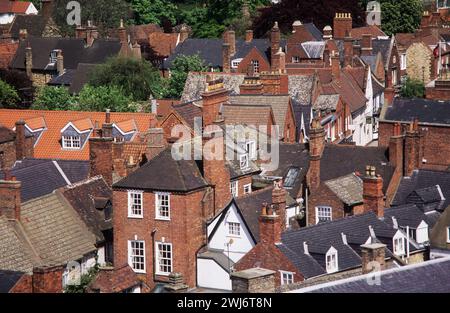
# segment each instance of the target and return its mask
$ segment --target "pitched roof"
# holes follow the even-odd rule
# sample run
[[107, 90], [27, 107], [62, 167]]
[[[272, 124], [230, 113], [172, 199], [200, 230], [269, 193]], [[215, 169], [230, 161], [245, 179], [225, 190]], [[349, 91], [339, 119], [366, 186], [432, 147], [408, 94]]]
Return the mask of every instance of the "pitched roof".
[[[35, 159], [27, 158], [20, 161], [17, 161], [11, 170], [11, 174], [16, 177], [17, 180], [21, 181], [21, 201], [23, 202], [51, 193], [56, 189], [85, 179], [88, 177], [89, 169], [89, 162], [85, 161], [68, 160]], [[0, 170], [0, 177], [4, 177], [4, 173]]]
[[222, 106], [222, 115], [224, 119], [226, 124], [249, 125], [259, 126], [262, 125], [268, 125], [268, 120], [273, 120], [272, 110], [271, 106], [261, 105], [251, 105], [230, 104]]
[[331, 84], [334, 89], [335, 90], [330, 93], [335, 94], [336, 92], [340, 94], [344, 102], [348, 104], [352, 113], [358, 111], [366, 105], [367, 99], [364, 93], [359, 84], [355, 79], [353, 75], [351, 75], [352, 71], [347, 67], [341, 71], [341, 74], [339, 78], [332, 81]]
[[0, 293], [6, 293], [10, 292], [10, 291], [22, 277], [25, 273], [18, 271], [0, 270]]
[[391, 54], [392, 43], [392, 39], [391, 38], [385, 39], [378, 39], [378, 38], [372, 40], [372, 55], [376, 55], [375, 56], [379, 53], [380, 53], [383, 59], [383, 63], [386, 67], [387, 66], [389, 62], [389, 58]]
[[154, 32], [149, 34], [148, 38], [149, 44], [153, 51], [159, 55], [164, 57], [168, 57], [172, 54], [178, 43], [180, 35], [177, 33], [170, 33]]
[[258, 106], [271, 106], [276, 124], [279, 126], [279, 130], [280, 134], [284, 134], [284, 128], [287, 115], [288, 111], [290, 107], [290, 99], [289, 95], [238, 95], [234, 96], [230, 96], [230, 103], [233, 104], [249, 105]]
[[224, 254], [222, 250], [216, 250], [209, 248], [210, 249], [205, 249], [201, 251], [197, 254], [197, 258], [204, 259], [209, 259], [213, 260], [227, 272], [231, 272], [232, 267], [234, 264], [234, 262]]
[[392, 105], [388, 107], [384, 116], [383, 120], [392, 121], [410, 122], [416, 118], [418, 118], [420, 123], [450, 125], [450, 108], [447, 102], [443, 101], [425, 99], [415, 98], [394, 98]]
[[401, 267], [397, 267], [380, 272], [381, 284], [368, 284], [367, 282], [373, 274], [368, 274], [322, 284], [302, 289], [295, 290], [294, 292], [334, 293], [434, 293], [446, 293], [450, 292], [450, 277], [448, 273], [450, 270], [450, 258], [441, 258], [433, 260], [405, 266]]
[[314, 109], [319, 110], [326, 110], [328, 109], [333, 111], [336, 110], [337, 105], [339, 101], [340, 96], [337, 94], [333, 94], [329, 95], [319, 95], [316, 100], [313, 106]]
[[98, 65], [96, 64], [79, 63], [76, 70], [73, 74], [72, 78], [70, 82], [69, 92], [73, 94], [74, 93], [78, 93], [81, 91], [85, 84], [87, 84], [89, 80], [89, 73]]
[[202, 176], [197, 164], [194, 160], [175, 160], [172, 156], [170, 147], [163, 151], [144, 165], [123, 179], [114, 184], [113, 188], [137, 189], [142, 190], [154, 190], [180, 192], [186, 192], [206, 187], [208, 184]]
[[322, 32], [318, 29], [314, 23], [305, 23], [304, 26], [315, 39], [319, 41], [323, 39], [323, 35]]
[[325, 181], [336, 178], [341, 177], [354, 172], [364, 173], [366, 165], [372, 165], [376, 167], [376, 173], [381, 175], [383, 179], [383, 190], [385, 193], [394, 171], [394, 167], [389, 164], [387, 149], [386, 147], [365, 147], [353, 145], [344, 145], [326, 144], [325, 146], [320, 165], [321, 181]]
[[51, 52], [56, 49], [61, 49], [64, 57], [64, 69], [76, 69], [79, 63], [99, 64], [105, 62], [110, 57], [117, 55], [121, 48], [121, 44], [118, 40], [106, 39], [96, 39], [92, 45], [86, 48], [84, 39], [72, 38], [53, 38], [29, 37], [27, 40], [21, 41], [11, 65], [12, 68], [21, 69], [25, 69], [25, 52], [28, 45], [32, 48], [32, 69], [37, 70], [56, 70], [55, 66], [49, 66]]
[[8, 128], [3, 126], [0, 126], [0, 144], [3, 143], [13, 141], [15, 140], [16, 136], [15, 132]]
[[386, 36], [386, 35], [378, 26], [374, 25], [368, 25], [370, 26], [365, 26], [356, 28], [352, 28], [351, 33], [352, 38], [355, 39], [362, 39], [362, 35], [368, 34], [372, 35], [372, 38], [375, 38], [379, 36]]
[[288, 84], [289, 95], [298, 103], [302, 105], [307, 105], [311, 104], [311, 99], [314, 79], [314, 75], [289, 75], [289, 79]]
[[21, 14], [25, 14], [28, 8], [31, 4], [31, 2], [23, 1], [17, 1], [3, 0], [1, 1], [0, 2], [0, 14], [9, 13]]
[[178, 115], [182, 117], [187, 124], [191, 129], [194, 129], [194, 122], [196, 117], [201, 117], [202, 115], [201, 101], [197, 101], [195, 102], [189, 102], [178, 104], [176, 104], [172, 105], [173, 110], [178, 113]]
[[[107, 215], [104, 211], [108, 201], [112, 203], [112, 191], [101, 176], [97, 176], [64, 188], [61, 191], [64, 196], [90, 230], [95, 235], [98, 242], [104, 241], [104, 237], [102, 231], [112, 229], [112, 225], [111, 218], [107, 219]], [[99, 202], [102, 202], [100, 207], [98, 207]]]
[[100, 270], [92, 281], [87, 287], [88, 290], [93, 292], [108, 293], [119, 293], [123, 291], [134, 287], [142, 284], [142, 282], [128, 264], [127, 264], [117, 268], [112, 267], [104, 268], [100, 268]]
[[[408, 203], [414, 203], [419, 206], [423, 205], [422, 209], [428, 212], [428, 205], [431, 204], [431, 209], [443, 210], [450, 205], [450, 180], [450, 172], [446, 171], [436, 171], [419, 169], [421, 170], [415, 170], [410, 177], [403, 177], [400, 182], [396, 193], [392, 202], [392, 206], [397, 206]], [[431, 199], [431, 201], [419, 201], [410, 197], [416, 190], [427, 200]], [[439, 191], [442, 193], [443, 203], [437, 202], [436, 192], [438, 192], [437, 188], [432, 188], [438, 185], [439, 187]]]
[[44, 30], [47, 23], [48, 19], [41, 15], [16, 15], [11, 25], [10, 29], [10, 33], [13, 38], [19, 38], [20, 30], [26, 28], [28, 36], [40, 37]]
[[410, 228], [415, 229], [419, 226], [422, 221], [425, 221], [428, 225], [429, 229], [431, 230], [436, 222], [436, 220], [434, 217], [430, 218], [428, 214], [426, 214], [415, 205], [411, 204], [407, 204], [401, 206], [389, 208], [384, 210], [384, 221], [390, 225], [393, 225], [393, 217], [397, 220], [398, 226], [403, 227], [409, 226]]
[[[105, 121], [105, 112], [62, 111], [26, 110], [16, 110], [0, 109], [0, 124], [9, 128], [15, 127], [15, 122], [21, 119], [27, 120], [41, 117], [45, 123], [46, 127], [34, 148], [34, 156], [38, 158], [47, 158], [77, 160], [89, 160], [89, 145], [88, 141], [80, 150], [63, 150], [61, 144], [61, 130], [70, 122], [81, 120], [89, 119], [94, 127], [97, 123], [100, 127]], [[149, 129], [150, 121], [156, 117], [151, 113], [133, 113], [111, 112], [111, 122], [116, 123], [129, 120], [134, 119], [137, 125], [139, 132], [143, 132]], [[95, 132], [92, 132], [90, 136], [95, 136]]]
[[362, 193], [363, 195], [363, 183], [361, 178], [352, 173], [338, 178], [329, 180], [324, 182], [327, 187], [334, 193], [335, 193], [342, 202], [349, 206], [361, 203], [363, 202]]

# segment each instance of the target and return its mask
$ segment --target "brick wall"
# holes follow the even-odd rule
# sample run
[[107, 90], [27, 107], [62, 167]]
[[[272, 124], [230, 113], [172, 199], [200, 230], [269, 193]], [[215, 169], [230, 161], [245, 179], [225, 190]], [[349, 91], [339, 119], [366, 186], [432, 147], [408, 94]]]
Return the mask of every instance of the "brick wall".
[[32, 285], [32, 276], [27, 274], [24, 274], [16, 283], [10, 290], [9, 293], [31, 293], [33, 292]]
[[258, 60], [259, 64], [259, 72], [265, 71], [269, 71], [270, 69], [270, 65], [268, 62], [261, 54], [256, 48], [253, 48], [243, 59], [239, 64], [237, 71], [239, 73], [247, 73], [249, 66], [252, 62], [254, 60]]
[[[203, 215], [203, 200], [205, 189], [188, 194], [170, 194], [170, 221], [155, 220], [155, 194], [150, 192], [144, 192], [143, 201], [143, 219], [128, 218], [128, 201], [127, 190], [114, 190], [113, 199], [115, 207], [114, 214], [114, 264], [116, 268], [128, 262], [128, 240], [145, 240], [146, 274], [139, 274], [150, 287], [154, 287], [153, 272], [153, 252], [152, 231], [156, 230], [154, 237], [155, 241], [164, 241], [172, 244], [173, 260], [173, 266], [172, 271], [181, 273], [185, 279], [185, 283], [192, 287], [196, 286], [196, 253], [205, 243], [205, 219]], [[156, 275], [157, 280], [167, 281], [169, 277]]]
[[290, 105], [289, 108], [286, 114], [284, 132], [284, 140], [282, 141], [292, 143], [296, 142], [296, 126], [294, 116], [294, 114]]
[[332, 220], [344, 217], [344, 205], [340, 199], [324, 184], [322, 182], [317, 189], [309, 195], [308, 200], [308, 219], [307, 221], [308, 225], [316, 225], [316, 217], [315, 206], [328, 206], [332, 208]]
[[0, 144], [0, 169], [9, 168], [11, 168], [14, 164], [16, 160], [16, 149], [14, 141], [9, 141], [11, 142], [5, 142]]
[[238, 183], [238, 195], [239, 197], [244, 195], [244, 186], [252, 183], [252, 177], [250, 176], [242, 176], [237, 179]]
[[113, 153], [113, 148], [112, 150], [113, 143], [112, 138], [89, 138], [90, 168], [89, 176], [91, 177], [99, 175], [102, 175], [106, 182], [110, 185], [112, 184], [113, 160], [112, 161]]

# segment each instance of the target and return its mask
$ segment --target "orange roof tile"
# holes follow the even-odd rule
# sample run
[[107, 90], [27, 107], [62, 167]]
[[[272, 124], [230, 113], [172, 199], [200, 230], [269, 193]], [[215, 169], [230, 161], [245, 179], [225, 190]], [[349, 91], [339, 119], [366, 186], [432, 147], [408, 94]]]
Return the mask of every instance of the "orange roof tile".
[[155, 51], [158, 55], [167, 57], [171, 55], [177, 44], [178, 43], [179, 35], [178, 33], [160, 33], [157, 32], [149, 34], [148, 38], [150, 47]]
[[47, 127], [46, 126], [45, 119], [41, 116], [32, 118], [25, 119], [26, 126], [27, 125], [31, 130], [35, 130], [39, 129]]
[[386, 35], [379, 27], [374, 25], [369, 25], [371, 26], [365, 26], [351, 29], [351, 35], [353, 39], [362, 39], [362, 36], [366, 34], [370, 34], [374, 38], [378, 37], [379, 36], [386, 36]]
[[25, 14], [27, 10], [31, 3], [32, 2], [18, 1], [10, 1], [12, 2], [11, 7], [11, 13], [24, 14]]
[[93, 129], [94, 127], [90, 118], [86, 118], [82, 119], [70, 122], [78, 129], [78, 130], [82, 132], [88, 130]]
[[116, 123], [114, 124], [121, 130], [125, 133], [126, 133], [137, 130], [137, 127], [135, 122], [134, 119], [129, 119], [131, 120], [127, 120]]
[[[61, 135], [61, 130], [71, 121], [82, 121], [88, 119], [95, 125], [101, 126], [105, 121], [105, 112], [58, 111], [24, 110], [16, 110], [0, 109], [0, 124], [11, 129], [15, 127], [15, 122], [21, 119], [26, 121], [31, 119], [33, 123], [40, 124], [35, 122], [35, 118], [42, 118], [45, 122], [47, 129], [43, 133], [39, 141], [34, 149], [34, 156], [38, 158], [50, 158], [76, 160], [89, 160], [89, 146], [88, 142], [81, 150], [63, 150], [60, 143]], [[119, 123], [124, 121], [135, 120], [139, 133], [148, 130], [151, 122], [154, 123], [156, 117], [151, 113], [127, 113], [111, 112], [111, 123]]]

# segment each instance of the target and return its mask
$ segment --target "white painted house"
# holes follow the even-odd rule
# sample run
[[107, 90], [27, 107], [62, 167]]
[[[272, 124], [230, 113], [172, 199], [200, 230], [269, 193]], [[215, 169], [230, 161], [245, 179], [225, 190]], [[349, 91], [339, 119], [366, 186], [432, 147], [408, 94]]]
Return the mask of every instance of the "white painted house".
[[15, 15], [23, 15], [38, 14], [38, 11], [34, 5], [30, 2], [20, 1], [0, 0], [0, 24], [11, 24], [14, 19]]
[[231, 281], [229, 273], [235, 263], [239, 261], [242, 257], [256, 245], [256, 241], [248, 227], [243, 216], [234, 199], [233, 199], [227, 207], [217, 216], [211, 221], [207, 227], [208, 244], [197, 256], [197, 285], [200, 287], [227, 290], [231, 290]]

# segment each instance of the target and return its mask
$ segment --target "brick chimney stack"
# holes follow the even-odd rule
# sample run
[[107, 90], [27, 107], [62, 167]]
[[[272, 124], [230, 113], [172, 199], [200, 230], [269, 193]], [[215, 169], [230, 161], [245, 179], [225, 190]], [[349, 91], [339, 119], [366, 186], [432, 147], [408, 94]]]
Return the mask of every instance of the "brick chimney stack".
[[351, 33], [347, 33], [344, 39], [344, 66], [350, 66], [352, 65], [353, 55], [353, 39], [350, 34]]
[[271, 43], [271, 60], [273, 60], [276, 53], [277, 55], [278, 51], [279, 53], [281, 36], [280, 34], [280, 30], [278, 26], [278, 22], [275, 22], [275, 23], [271, 31], [270, 39]]
[[414, 170], [418, 169], [422, 162], [423, 151], [421, 141], [422, 134], [420, 133], [418, 123], [419, 122], [416, 117], [412, 123], [411, 123], [409, 128], [406, 132], [405, 141], [405, 156], [404, 154], [405, 162], [405, 176], [411, 176]]
[[53, 0], [41, 0], [41, 10], [40, 15], [41, 15], [46, 19], [50, 18], [52, 16], [53, 10]]
[[337, 39], [342, 39], [345, 37], [347, 33], [350, 34], [352, 29], [352, 18], [351, 13], [336, 13], [333, 22], [334, 38]]
[[327, 25], [323, 28], [323, 40], [329, 40], [333, 38], [333, 28], [332, 30], [331, 26]]
[[85, 41], [86, 39], [86, 44], [88, 47], [92, 46], [92, 45], [97, 38], [98, 40], [99, 33], [97, 27], [92, 24], [92, 21], [89, 20], [88, 23], [86, 30], [86, 34]]
[[225, 42], [222, 45], [222, 66], [223, 72], [228, 73], [232, 72], [231, 71], [231, 63], [230, 44]]
[[63, 293], [62, 281], [62, 277], [65, 266], [59, 265], [57, 266], [45, 266], [33, 268], [32, 283], [32, 293]]
[[11, 177], [8, 169], [5, 174], [5, 179], [0, 181], [0, 216], [6, 216], [7, 219], [14, 220], [20, 220], [21, 199], [21, 182], [16, 180], [15, 177]]
[[277, 214], [272, 205], [263, 204], [260, 217], [259, 215], [259, 223], [260, 243], [265, 244], [270, 244], [281, 243], [281, 234], [283, 230], [283, 222], [280, 215]]
[[25, 121], [22, 119], [15, 123], [15, 128], [16, 136], [15, 140], [16, 152], [16, 158], [17, 160], [21, 160], [27, 156], [25, 128]]
[[320, 123], [319, 118], [314, 118], [311, 125], [310, 134], [309, 146], [310, 162], [310, 167], [308, 173], [309, 186], [311, 189], [315, 189], [319, 187], [320, 183], [320, 164], [324, 148], [325, 142], [325, 132], [323, 127]]
[[368, 56], [372, 55], [372, 36], [369, 34], [364, 34], [363, 36], [362, 34], [361, 47], [361, 55], [364, 56]]
[[33, 65], [32, 54], [32, 49], [28, 41], [28, 46], [26, 47], [25, 54], [25, 63], [26, 73], [29, 78], [32, 79], [32, 69]]
[[390, 138], [389, 143], [389, 161], [397, 170], [401, 172], [403, 176], [403, 153], [404, 141], [404, 137], [401, 132], [401, 127], [400, 123], [395, 123], [393, 127], [393, 134]]
[[331, 57], [331, 69], [333, 78], [338, 79], [340, 78], [340, 69], [341, 71], [340, 65], [340, 61], [339, 52], [335, 51], [333, 51]]
[[58, 76], [64, 74], [64, 61], [63, 54], [61, 49], [60, 49], [58, 50], [57, 51], [57, 59], [56, 64]]
[[84, 39], [84, 41], [87, 37], [87, 30], [84, 26], [80, 25], [77, 25], [75, 32], [75, 37], [78, 39]]
[[214, 207], [212, 211], [208, 212], [206, 218], [210, 218], [215, 215], [215, 213], [224, 208], [232, 199], [230, 188], [230, 174], [226, 165], [225, 154], [225, 140], [223, 131], [218, 125], [212, 125], [209, 130], [203, 133], [203, 174], [205, 179], [213, 186], [214, 192]]
[[374, 269], [384, 270], [386, 266], [385, 261], [385, 253], [386, 245], [381, 243], [372, 243], [370, 244], [361, 245], [361, 247], [362, 274], [371, 273]]
[[285, 230], [287, 226], [286, 215], [286, 195], [287, 193], [282, 184], [282, 180], [278, 180], [274, 182], [274, 186], [272, 192], [272, 204], [276, 214], [279, 215], [282, 222], [281, 228], [283, 232]]
[[226, 30], [223, 35], [223, 42], [229, 44], [230, 50], [229, 49], [230, 56], [233, 56], [236, 52], [236, 46], [235, 31], [231, 30]]
[[428, 11], [424, 11], [422, 15], [421, 21], [420, 28], [426, 28], [430, 26], [430, 22], [431, 16], [429, 12]]
[[376, 169], [374, 166], [366, 166], [366, 171], [365, 176], [363, 179], [363, 195], [364, 211], [367, 212], [371, 211], [375, 213], [379, 217], [384, 217], [384, 207], [385, 207], [383, 191], [383, 180], [381, 176], [375, 173]]
[[260, 81], [259, 77], [255, 77], [249, 76], [244, 78], [243, 84], [239, 85], [240, 90], [240, 94], [245, 95], [261, 95], [263, 92], [263, 86]]
[[245, 40], [248, 44], [249, 43], [253, 41], [253, 31], [251, 30], [246, 30], [245, 36]]
[[286, 72], [286, 68], [285, 63], [286, 63], [285, 58], [285, 54], [280, 47], [278, 52], [273, 56], [271, 64], [271, 70], [276, 73], [280, 73], [282, 74]]
[[223, 79], [219, 79], [215, 80], [208, 76], [207, 81], [207, 86], [205, 91], [202, 95], [203, 108], [202, 109], [203, 126], [213, 125], [219, 113], [220, 108], [222, 104], [229, 101], [229, 91], [224, 88]]

